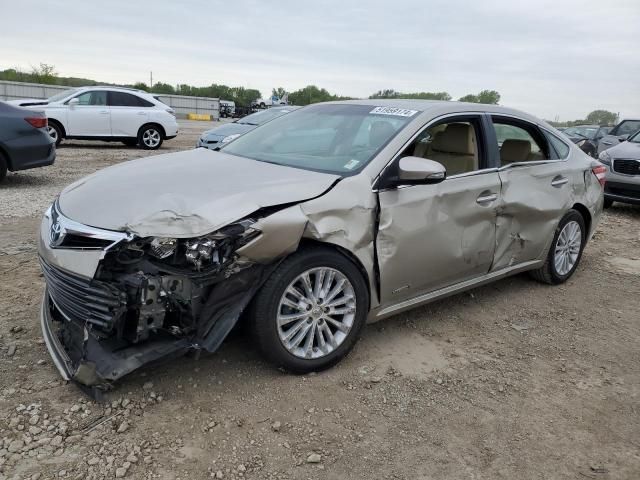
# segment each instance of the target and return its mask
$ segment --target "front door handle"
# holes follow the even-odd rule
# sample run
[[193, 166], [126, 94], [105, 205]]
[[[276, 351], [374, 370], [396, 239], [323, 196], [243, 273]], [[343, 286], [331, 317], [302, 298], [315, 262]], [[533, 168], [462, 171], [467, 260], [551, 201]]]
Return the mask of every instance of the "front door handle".
[[142, 111], [137, 112], [138, 115], [146, 115], [146, 112]]
[[485, 205], [490, 203], [496, 200], [497, 198], [497, 194], [490, 192], [484, 192], [477, 198], [476, 202], [481, 205]]
[[108, 111], [99, 111], [100, 114], [107, 114], [110, 112]]
[[602, 144], [607, 145], [612, 145], [612, 142], [608, 141], [602, 141]]
[[560, 187], [568, 183], [568, 178], [561, 176], [557, 176], [552, 180], [551, 185], [554, 187]]

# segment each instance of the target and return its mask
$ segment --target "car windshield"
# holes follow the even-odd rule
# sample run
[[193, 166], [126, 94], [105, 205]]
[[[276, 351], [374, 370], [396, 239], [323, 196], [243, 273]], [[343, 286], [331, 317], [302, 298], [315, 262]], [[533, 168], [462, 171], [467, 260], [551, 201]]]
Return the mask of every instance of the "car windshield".
[[276, 119], [238, 138], [223, 149], [225, 153], [281, 165], [337, 174], [350, 174], [364, 167], [419, 111], [367, 105], [339, 104], [319, 104], [306, 107]]
[[47, 101], [49, 103], [58, 101], [63, 99], [71, 95], [79, 89], [69, 89], [61, 92], [48, 98]]
[[247, 116], [237, 121], [237, 123], [243, 124], [254, 125], [261, 125], [269, 121], [288, 113], [293, 110], [285, 109], [271, 109], [259, 112]]
[[564, 134], [571, 136], [571, 135], [578, 136], [590, 139], [594, 138], [598, 129], [597, 127], [571, 127], [564, 130]]

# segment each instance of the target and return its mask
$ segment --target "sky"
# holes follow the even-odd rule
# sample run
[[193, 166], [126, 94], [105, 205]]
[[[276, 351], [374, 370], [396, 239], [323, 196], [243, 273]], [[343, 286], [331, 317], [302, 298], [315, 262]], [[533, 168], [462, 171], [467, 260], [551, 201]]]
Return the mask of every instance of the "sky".
[[128, 1], [63, 0], [0, 0], [0, 69], [16, 67], [27, 71], [41, 63], [53, 64], [60, 76], [75, 76], [116, 83], [148, 82], [151, 70], [155, 81], [203, 86], [214, 83], [255, 88], [267, 96], [275, 86], [291, 91], [312, 84], [338, 94], [362, 99], [379, 90], [449, 92], [454, 98], [488, 89], [500, 91], [501, 103], [549, 120], [583, 119], [591, 110], [604, 109], [620, 113], [621, 117], [640, 116], [640, 56], [637, 51], [640, 34], [640, 0], [558, 0], [512, 1], [502, 0], [319, 0], [312, 2], [301, 0], [182, 0]]

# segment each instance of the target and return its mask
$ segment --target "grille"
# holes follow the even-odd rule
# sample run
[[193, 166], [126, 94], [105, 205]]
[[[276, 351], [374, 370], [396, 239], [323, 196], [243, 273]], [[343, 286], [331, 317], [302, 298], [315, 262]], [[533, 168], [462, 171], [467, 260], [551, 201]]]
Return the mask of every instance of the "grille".
[[40, 261], [45, 278], [49, 294], [57, 307], [64, 315], [72, 321], [82, 324], [87, 322], [106, 329], [111, 329], [115, 318], [121, 314], [124, 308], [119, 295], [118, 291], [100, 282], [87, 280], [79, 276], [68, 273], [47, 263], [41, 257]]
[[616, 159], [613, 163], [613, 169], [615, 172], [630, 175], [640, 175], [640, 161], [631, 159]]

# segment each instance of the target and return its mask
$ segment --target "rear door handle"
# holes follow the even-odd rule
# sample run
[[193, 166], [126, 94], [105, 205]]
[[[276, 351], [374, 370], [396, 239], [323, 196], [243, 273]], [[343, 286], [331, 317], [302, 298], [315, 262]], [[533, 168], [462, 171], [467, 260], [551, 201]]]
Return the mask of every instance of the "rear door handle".
[[557, 176], [552, 180], [551, 185], [555, 187], [559, 187], [563, 185], [568, 183], [568, 178], [561, 176]]
[[484, 192], [477, 198], [476, 202], [481, 205], [485, 205], [490, 203], [496, 200], [497, 198], [497, 194], [489, 192]]
[[612, 142], [607, 141], [603, 141], [601, 142], [605, 145], [612, 145]]
[[103, 114], [107, 114], [110, 112], [108, 111], [101, 111], [98, 113]]
[[137, 112], [138, 115], [146, 115], [146, 112], [142, 111]]

